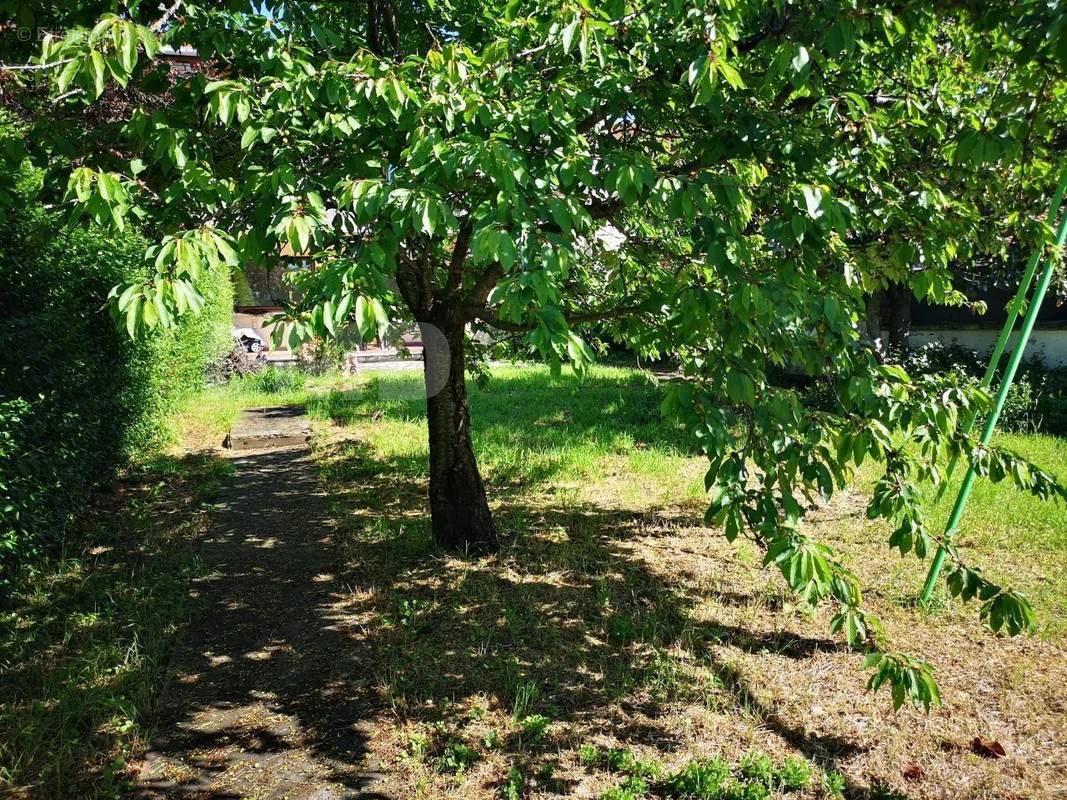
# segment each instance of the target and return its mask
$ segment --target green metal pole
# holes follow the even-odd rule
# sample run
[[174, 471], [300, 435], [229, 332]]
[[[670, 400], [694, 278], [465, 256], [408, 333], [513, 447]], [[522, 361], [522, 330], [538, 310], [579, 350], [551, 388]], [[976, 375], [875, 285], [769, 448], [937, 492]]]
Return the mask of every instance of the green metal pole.
[[[1050, 259], [1044, 267], [1024, 319], [1017, 343], [1012, 353], [997, 394], [994, 409], [986, 420], [980, 440], [986, 446], [990, 441], [1031, 334], [1054, 271], [1054, 264]], [[944, 539], [949, 542], [957, 531], [972, 489], [975, 477], [974, 465], [970, 464], [966, 473], [945, 529]], [[928, 603], [947, 554], [943, 547], [938, 549], [928, 575], [921, 597], [922, 605]], [[1060, 219], [1055, 238], [1056, 247], [1062, 247], [1067, 239], [1067, 214]]]
[[[991, 386], [1008, 341], [1028, 295], [1037, 268], [1044, 250], [1043, 241], [1034, 249], [1023, 275], [1017, 292], [1007, 309], [1007, 318], [996, 341], [988, 367], [981, 381], [981, 386], [986, 389]], [[1047, 219], [1056, 220], [1064, 194], [1067, 190], [1067, 163], [1062, 167], [1058, 185], [1051, 202]], [[948, 487], [959, 457], [954, 455], [948, 465], [945, 476], [936, 496], [938, 502], [942, 498]], [[961, 430], [966, 434], [970, 434], [977, 417], [977, 411], [971, 411], [965, 420]]]

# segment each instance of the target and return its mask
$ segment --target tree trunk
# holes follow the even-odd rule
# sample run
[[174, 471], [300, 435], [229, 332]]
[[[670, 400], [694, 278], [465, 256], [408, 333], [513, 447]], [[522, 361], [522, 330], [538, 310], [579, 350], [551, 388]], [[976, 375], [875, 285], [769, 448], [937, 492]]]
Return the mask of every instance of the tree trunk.
[[884, 348], [881, 339], [882, 317], [881, 313], [882, 297], [883, 293], [880, 289], [865, 296], [865, 325], [867, 337], [870, 341], [873, 349], [880, 359]]
[[497, 533], [471, 443], [469, 413], [465, 377], [464, 326], [457, 323], [442, 327], [430, 323], [420, 322], [424, 361], [429, 434], [430, 472], [429, 490], [433, 541], [439, 547], [474, 554], [494, 553], [499, 547]]
[[910, 348], [911, 306], [912, 290], [907, 284], [892, 284], [888, 290], [890, 309], [888, 324], [888, 344], [897, 352], [907, 352]]

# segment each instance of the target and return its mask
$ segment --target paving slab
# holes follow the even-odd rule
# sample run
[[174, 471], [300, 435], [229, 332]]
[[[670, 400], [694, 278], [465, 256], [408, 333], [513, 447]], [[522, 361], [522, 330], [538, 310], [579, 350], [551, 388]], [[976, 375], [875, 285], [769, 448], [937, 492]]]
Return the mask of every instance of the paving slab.
[[278, 447], [299, 446], [306, 443], [310, 435], [310, 429], [304, 406], [282, 406], [250, 409], [241, 411], [234, 425], [224, 441], [224, 447], [236, 450], [260, 449]]

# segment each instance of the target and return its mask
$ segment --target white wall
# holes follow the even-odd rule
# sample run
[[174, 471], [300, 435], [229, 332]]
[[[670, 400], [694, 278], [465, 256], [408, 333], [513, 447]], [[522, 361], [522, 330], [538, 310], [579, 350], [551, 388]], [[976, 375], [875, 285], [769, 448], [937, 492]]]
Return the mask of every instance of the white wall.
[[[912, 346], [918, 346], [928, 342], [940, 340], [948, 344], [954, 343], [977, 351], [984, 354], [990, 354], [999, 334], [999, 330], [979, 329], [934, 329], [912, 328], [911, 335]], [[1027, 345], [1025, 357], [1030, 358], [1036, 353], [1040, 355], [1047, 366], [1067, 366], [1067, 330], [1059, 329], [1040, 329], [1033, 332]], [[1009, 340], [1006, 352], [1012, 351], [1018, 338], [1017, 330]]]

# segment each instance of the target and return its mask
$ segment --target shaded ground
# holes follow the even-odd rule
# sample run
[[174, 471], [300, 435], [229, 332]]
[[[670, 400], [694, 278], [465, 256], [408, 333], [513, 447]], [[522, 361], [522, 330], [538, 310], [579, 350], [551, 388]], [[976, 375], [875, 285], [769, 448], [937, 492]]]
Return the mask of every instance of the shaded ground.
[[[929, 715], [909, 708], [893, 713], [887, 693], [868, 694], [861, 659], [828, 634], [829, 613], [796, 609], [779, 576], [760, 568], [760, 552], [744, 540], [732, 545], [703, 524], [702, 462], [675, 445], [654, 411], [654, 393], [634, 384], [545, 382], [509, 375], [472, 397], [476, 449], [483, 460], [504, 545], [500, 556], [473, 560], [442, 557], [430, 547], [425, 508], [424, 424], [415, 401], [394, 400], [398, 388], [370, 385], [330, 399], [334, 446], [319, 448], [347, 556], [347, 632], [361, 651], [393, 716], [377, 727], [368, 747], [404, 781], [406, 797], [507, 798], [510, 785], [522, 785], [524, 798], [601, 797], [624, 779], [619, 772], [583, 758], [583, 747], [626, 748], [669, 773], [711, 755], [735, 763], [747, 752], [802, 758], [816, 769], [806, 797], [939, 798], [1054, 798], [1067, 792], [1066, 655], [1058, 639], [1003, 638], [981, 627], [975, 606], [942, 601], [933, 615], [912, 606], [925, 566], [886, 551], [887, 530], [865, 519], [863, 494], [845, 495], [811, 519], [818, 533], [847, 554], [895, 646], [931, 661], [942, 685], [946, 704]], [[989, 568], [1031, 590], [1021, 552], [989, 551]], [[1045, 535], [1040, 525], [1063, 508], [1014, 527], [1016, 537]], [[1064, 558], [1054, 534], [1046, 546], [1046, 566]], [[1004, 756], [973, 745], [975, 738], [1004, 747]], [[1006, 493], [998, 503], [1026, 502]], [[663, 797], [655, 789], [632, 797]]]
[[340, 591], [326, 502], [306, 447], [245, 452], [234, 459], [235, 472], [223, 491], [201, 551], [202, 575], [192, 583], [197, 609], [175, 648], [170, 679], [159, 705], [158, 730], [141, 772], [137, 796], [144, 798], [380, 798], [380, 777], [366, 758], [367, 717], [375, 707], [358, 672], [349, 666], [354, 651], [341, 632], [333, 605]]
[[[876, 798], [1059, 798], [1067, 793], [1067, 656], [1055, 618], [1063, 606], [1065, 508], [1036, 502], [1001, 485], [978, 487], [961, 546], [992, 574], [1042, 598], [1038, 605], [1044, 639], [996, 637], [979, 624], [976, 607], [939, 596], [933, 612], [919, 612], [913, 605], [926, 565], [888, 552], [886, 526], [865, 519], [863, 487], [813, 515], [812, 530], [841, 551], [857, 572], [894, 645], [933, 663], [946, 703], [928, 715], [910, 708], [894, 713], [886, 693], [868, 694], [861, 659], [828, 634], [829, 613], [796, 609], [779, 576], [761, 569], [759, 551], [744, 540], [732, 545], [702, 523], [704, 462], [657, 412], [658, 392], [638, 374], [603, 370], [584, 380], [551, 380], [543, 370], [507, 370], [472, 395], [474, 440], [502, 534], [503, 551], [492, 558], [455, 559], [431, 547], [426, 508], [425, 419], [417, 376], [379, 376], [347, 381], [329, 376], [295, 398], [317, 419], [316, 450], [343, 559], [331, 610], [344, 643], [342, 671], [365, 706], [366, 748], [404, 798], [658, 798], [674, 796], [663, 779], [705, 757], [723, 757], [736, 777], [745, 774], [745, 753], [766, 752], [777, 765], [800, 758], [814, 773], [792, 796]], [[1063, 474], [1062, 443], [1041, 437], [1019, 437], [1015, 449], [1032, 454], [1045, 466]], [[622, 783], [634, 776], [600, 755], [624, 747], [651, 777], [646, 788]], [[238, 386], [209, 397], [237, 405], [263, 404]]]
[[76, 523], [63, 532], [62, 548], [17, 582], [0, 613], [0, 797], [55, 799], [121, 796], [128, 784], [128, 762], [139, 757], [178, 625], [189, 615], [188, 586], [197, 569], [196, 551], [207, 524], [207, 504], [228, 472], [227, 462], [200, 452], [182, 458], [160, 457], [141, 465], [98, 493]]
[[[779, 578], [762, 570], [753, 547], [730, 544], [701, 524], [698, 507], [641, 508], [626, 499], [637, 481], [629, 480], [621, 496], [608, 480], [567, 492], [496, 492], [496, 515], [506, 542], [501, 557], [473, 560], [433, 558], [423, 520], [422, 482], [412, 462], [378, 459], [365, 442], [348, 440], [327, 461], [349, 554], [350, 594], [343, 600], [354, 645], [365, 651], [379, 691], [396, 716], [377, 728], [368, 747], [406, 780], [406, 796], [484, 798], [500, 797], [509, 775], [519, 770], [529, 798], [599, 797], [621, 780], [617, 774], [582, 762], [582, 745], [628, 749], [670, 772], [697, 758], [715, 756], [734, 762], [747, 751], [805, 758], [817, 771], [806, 797], [836, 797], [820, 784], [827, 773], [853, 798], [1059, 798], [1067, 787], [1067, 729], [1063, 694], [1067, 660], [1059, 646], [1027, 638], [1007, 639], [990, 635], [975, 622], [947, 622], [898, 607], [872, 590], [894, 643], [935, 663], [946, 704], [929, 715], [909, 708], [893, 713], [887, 694], [868, 694], [859, 658], [827, 634], [829, 613], [809, 617], [792, 610]], [[1001, 743], [1007, 755], [996, 759], [973, 749], [973, 737]], [[833, 510], [863, 524], [862, 511], [845, 507]], [[862, 568], [869, 586], [878, 580], [876, 563]], [[463, 769], [455, 769], [454, 753], [470, 750]]]

